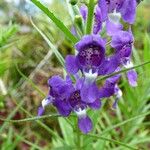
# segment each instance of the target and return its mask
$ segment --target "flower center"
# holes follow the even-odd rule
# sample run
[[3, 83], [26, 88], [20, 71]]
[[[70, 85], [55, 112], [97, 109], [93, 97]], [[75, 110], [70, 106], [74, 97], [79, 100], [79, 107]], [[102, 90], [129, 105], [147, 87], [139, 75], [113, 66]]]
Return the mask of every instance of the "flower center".
[[89, 68], [98, 67], [100, 65], [104, 56], [103, 51], [101, 51], [101, 47], [94, 45], [90, 44], [92, 45], [89, 45], [83, 48], [83, 50], [79, 52], [78, 56], [80, 64], [84, 66], [86, 66], [86, 68], [91, 69]]
[[76, 110], [78, 110], [80, 107], [81, 109], [85, 107], [82, 105], [84, 105], [82, 101], [81, 100], [80, 92], [81, 91], [77, 90], [76, 91], [72, 93], [69, 99], [69, 100], [71, 107], [72, 107]]

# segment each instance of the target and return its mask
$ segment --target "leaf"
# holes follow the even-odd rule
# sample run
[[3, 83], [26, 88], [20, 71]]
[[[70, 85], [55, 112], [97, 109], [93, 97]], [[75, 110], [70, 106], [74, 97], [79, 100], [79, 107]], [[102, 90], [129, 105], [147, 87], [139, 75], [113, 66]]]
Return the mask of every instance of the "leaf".
[[[92, 134], [86, 134], [90, 137], [95, 138], [98, 140], [98, 139], [111, 142], [111, 143], [115, 143], [119, 145], [123, 146], [129, 149], [135, 150], [139, 150], [138, 149], [131, 146], [128, 146], [130, 145], [125, 143], [112, 139], [111, 139], [104, 137]], [[82, 135], [84, 135], [83, 133]]]
[[90, 0], [88, 6], [88, 12], [87, 23], [86, 30], [86, 34], [91, 34], [92, 29], [93, 17], [95, 4], [94, 0]]
[[61, 31], [64, 32], [64, 33], [68, 39], [70, 39], [74, 44], [78, 42], [78, 40], [68, 29], [54, 14], [46, 7], [37, 0], [30, 0], [38, 7], [50, 18]]
[[64, 139], [68, 145], [73, 146], [74, 144], [74, 140], [75, 140], [72, 126], [63, 118], [58, 118], [60, 126]]
[[65, 61], [61, 54], [59, 52], [47, 37], [34, 23], [32, 20], [33, 19], [30, 19], [32, 24], [34, 27], [40, 34], [47, 43], [56, 56], [62, 66], [64, 66]]
[[114, 129], [123, 125], [134, 120], [138, 119], [142, 117], [146, 117], [145, 116], [150, 114], [150, 110], [149, 112], [144, 113], [140, 115], [138, 115], [134, 117], [128, 119], [115, 125], [113, 125], [113, 126], [108, 128], [101, 133], [101, 135], [105, 134], [105, 133], [109, 132]]

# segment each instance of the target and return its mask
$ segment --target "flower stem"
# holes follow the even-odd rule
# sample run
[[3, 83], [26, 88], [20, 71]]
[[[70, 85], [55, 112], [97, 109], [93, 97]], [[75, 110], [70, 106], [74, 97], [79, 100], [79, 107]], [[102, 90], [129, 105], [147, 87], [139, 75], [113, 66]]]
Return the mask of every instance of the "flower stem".
[[89, 0], [88, 9], [88, 14], [87, 23], [86, 30], [86, 34], [90, 34], [92, 31], [92, 25], [93, 21], [94, 9], [95, 4], [94, 0]]

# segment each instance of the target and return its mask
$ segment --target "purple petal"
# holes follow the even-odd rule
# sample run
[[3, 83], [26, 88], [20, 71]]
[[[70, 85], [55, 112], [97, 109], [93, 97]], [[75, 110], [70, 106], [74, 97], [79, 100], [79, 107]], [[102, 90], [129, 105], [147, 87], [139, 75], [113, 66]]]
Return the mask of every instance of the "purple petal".
[[118, 32], [112, 36], [111, 46], [117, 50], [115, 51], [119, 51], [126, 45], [128, 45], [132, 43], [133, 41], [133, 36], [131, 32], [124, 31], [120, 31]]
[[93, 109], [99, 109], [101, 106], [101, 101], [102, 100], [98, 99], [96, 100], [92, 103], [89, 103], [88, 106]]
[[81, 90], [81, 97], [82, 101], [88, 103], [92, 103], [97, 99], [99, 98], [99, 91], [97, 85], [95, 83], [91, 83], [93, 84], [85, 85], [83, 86]]
[[116, 55], [111, 56], [105, 60], [99, 68], [99, 70], [98, 74], [101, 75], [106, 75], [114, 72], [119, 66], [121, 64], [119, 55], [115, 54]]
[[123, 4], [120, 10], [119, 10], [121, 13], [122, 17], [124, 21], [129, 23], [132, 24], [134, 23], [136, 14], [136, 0], [124, 0]]
[[134, 87], [138, 86], [137, 85], [137, 74], [135, 70], [131, 70], [127, 72], [127, 76], [129, 84]]
[[99, 8], [100, 6], [102, 17], [102, 21], [105, 21], [107, 19], [108, 11], [108, 6], [106, 0], [99, 0], [98, 3]]
[[85, 78], [84, 80], [84, 78], [79, 78], [81, 79], [77, 79], [76, 82], [75, 86], [77, 90], [80, 90], [82, 87], [84, 83]]
[[80, 12], [84, 20], [85, 22], [87, 18], [87, 16], [88, 10], [86, 5], [81, 5], [80, 10]]
[[96, 34], [101, 30], [102, 26], [102, 22], [101, 9], [100, 10], [99, 6], [96, 7], [95, 16], [95, 20], [93, 29], [93, 33]]
[[101, 35], [96, 35], [92, 34], [94, 35], [87, 35], [83, 36], [81, 40], [75, 45], [75, 47], [79, 52], [83, 50], [83, 48], [84, 48], [89, 45], [93, 44], [99, 47], [101, 47], [102, 51], [105, 51], [105, 46], [106, 42], [99, 36]]
[[123, 28], [122, 24], [118, 23], [114, 23], [109, 20], [106, 21], [106, 27], [107, 33], [110, 37], [111, 36], [122, 30]]
[[81, 131], [85, 134], [89, 133], [92, 129], [93, 127], [93, 125], [91, 119], [87, 116], [83, 118], [78, 118], [78, 126]]
[[44, 114], [44, 110], [42, 106], [41, 105], [38, 109], [38, 116], [42, 116]]
[[114, 93], [114, 89], [115, 85], [114, 84], [110, 86], [112, 87], [105, 87], [107, 86], [102, 87], [99, 91], [100, 95], [100, 98], [103, 98], [112, 96]]
[[69, 102], [68, 102], [64, 100], [59, 100], [57, 99], [54, 103], [54, 107], [55, 105], [57, 109], [59, 113], [59, 114], [66, 117], [67, 115], [68, 117], [71, 112], [71, 108]]
[[115, 94], [116, 90], [116, 84], [120, 78], [120, 75], [115, 75], [115, 76], [108, 78], [105, 82], [104, 86], [99, 90], [100, 96], [100, 98], [107, 97], [109, 97]]
[[79, 67], [76, 60], [76, 56], [72, 55], [67, 55], [66, 60], [65, 59], [66, 63], [65, 63], [66, 69], [67, 71], [72, 74], [76, 74], [78, 72], [79, 68]]
[[61, 98], [59, 97], [63, 98], [67, 98], [73, 90], [74, 90], [73, 85], [68, 82], [64, 80], [59, 76], [54, 76], [48, 81], [50, 88], [51, 86], [50, 92], [49, 94], [54, 97], [58, 97]]
[[48, 80], [48, 82], [49, 86], [54, 87], [56, 87], [64, 84], [64, 80], [59, 76], [57, 75], [52, 77]]

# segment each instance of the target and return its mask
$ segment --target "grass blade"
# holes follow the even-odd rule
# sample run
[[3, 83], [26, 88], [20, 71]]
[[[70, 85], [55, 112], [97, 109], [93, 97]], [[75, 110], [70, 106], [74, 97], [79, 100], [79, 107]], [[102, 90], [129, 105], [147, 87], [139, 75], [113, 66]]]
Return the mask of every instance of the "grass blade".
[[142, 114], [128, 119], [115, 125], [114, 125], [111, 127], [102, 132], [101, 135], [105, 134], [106, 133], [111, 131], [112, 130], [125, 124], [132, 121], [145, 116], [150, 114], [150, 111]]
[[46, 7], [37, 0], [31, 0], [34, 4], [44, 12], [55, 24], [63, 33], [64, 31], [64, 33], [68, 39], [69, 39], [75, 44], [78, 40], [68, 29], [54, 14]]
[[36, 26], [32, 20], [31, 18], [30, 20], [33, 26], [40, 34], [47, 43], [56, 56], [62, 66], [64, 66], [65, 61], [64, 60], [64, 59], [57, 49], [55, 47], [43, 32]]
[[46, 97], [46, 95], [33, 83], [32, 80], [31, 80], [22, 73], [18, 67], [19, 66], [15, 63], [16, 68], [19, 74], [33, 86], [35, 90], [36, 89], [41, 95], [41, 96]]
[[99, 84], [99, 81], [104, 80], [111, 77], [116, 75], [119, 74], [126, 72], [133, 69], [136, 69], [143, 66], [150, 64], [150, 61], [148, 61], [141, 64], [137, 65], [136, 65], [132, 67], [128, 68], [122, 70], [108, 75], [101, 77], [98, 78], [97, 81]]
[[[107, 141], [118, 144], [119, 145], [123, 146], [129, 149], [135, 150], [139, 150], [136, 148], [132, 147], [127, 144], [124, 143], [113, 139], [111, 139], [104, 137], [96, 135], [90, 134], [88, 134], [88, 136], [94, 138]], [[86, 136], [83, 134], [82, 134], [82, 135]]]
[[[25, 102], [21, 101], [17, 106], [8, 116], [6, 120], [10, 120], [15, 114], [18, 110], [23, 104]], [[5, 128], [8, 124], [8, 122], [4, 122], [4, 123], [0, 128], [0, 135], [2, 132], [4, 128], [5, 130]]]
[[1, 118], [0, 119], [0, 120], [13, 123], [19, 123], [23, 122], [32, 121], [43, 119], [54, 117], [62, 117], [58, 114], [52, 114], [50, 115], [37, 116], [33, 117], [27, 118], [16, 120], [12, 120]]

